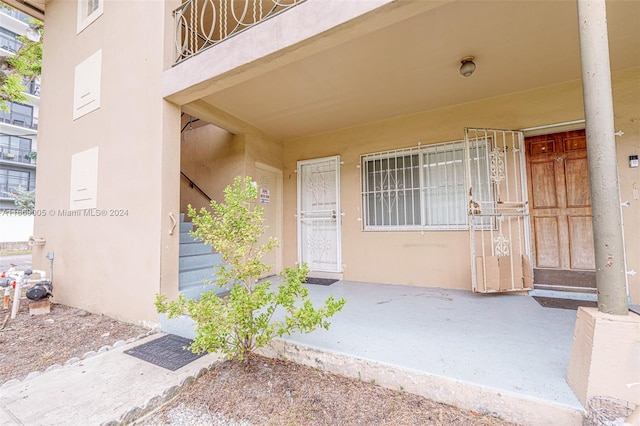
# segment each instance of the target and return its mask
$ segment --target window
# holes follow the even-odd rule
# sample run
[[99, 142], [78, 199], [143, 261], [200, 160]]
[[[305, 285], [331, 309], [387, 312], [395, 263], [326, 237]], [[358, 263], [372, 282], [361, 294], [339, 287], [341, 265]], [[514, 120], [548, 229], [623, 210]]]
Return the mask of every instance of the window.
[[364, 173], [363, 180], [364, 184], [363, 193], [365, 217], [365, 227], [409, 227], [420, 226], [421, 222], [420, 201], [420, 172], [419, 155], [410, 151], [394, 155], [368, 156], [363, 159]]
[[5, 134], [0, 134], [0, 160], [4, 159], [4, 160], [8, 159], [24, 163], [31, 163], [31, 159], [28, 155], [31, 153], [32, 141], [31, 139]]
[[7, 105], [10, 111], [0, 111], [0, 121], [18, 126], [30, 128], [36, 128], [36, 123], [34, 122], [33, 111], [33, 106], [7, 101]]
[[0, 196], [4, 197], [6, 192], [10, 193], [20, 186], [23, 190], [31, 191], [35, 189], [35, 174], [28, 171], [20, 171], [16, 170], [0, 169]]
[[[467, 168], [465, 163], [464, 142], [458, 141], [362, 156], [363, 182], [362, 192], [365, 230], [467, 229], [468, 225], [468, 192], [466, 180]], [[489, 181], [487, 146], [486, 142], [470, 147], [470, 158], [471, 180], [476, 191], [480, 191], [484, 199], [490, 199], [492, 191]]]
[[0, 47], [5, 50], [13, 52], [17, 52], [23, 44], [18, 39], [19, 35], [5, 28], [0, 28]]
[[81, 32], [99, 17], [102, 15], [103, 11], [104, 4], [104, 0], [78, 0], [77, 30], [77, 34]]

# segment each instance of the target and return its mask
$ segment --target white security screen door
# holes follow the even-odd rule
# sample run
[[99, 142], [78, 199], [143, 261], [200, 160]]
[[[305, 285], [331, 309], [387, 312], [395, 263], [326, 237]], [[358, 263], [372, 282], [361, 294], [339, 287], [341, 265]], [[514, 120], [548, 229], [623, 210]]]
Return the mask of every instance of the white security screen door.
[[298, 211], [297, 215], [298, 229], [298, 258], [301, 263], [306, 261], [311, 271], [334, 272], [341, 272], [341, 218], [339, 188], [339, 169], [340, 161], [339, 156], [311, 160], [299, 161], [297, 169], [298, 181]]
[[467, 184], [469, 200], [469, 223], [471, 250], [472, 287], [475, 292], [483, 293], [521, 291], [532, 289], [533, 283], [530, 259], [530, 228], [527, 189], [525, 182], [525, 162], [524, 141], [522, 132], [507, 130], [465, 128], [465, 148], [467, 171]]

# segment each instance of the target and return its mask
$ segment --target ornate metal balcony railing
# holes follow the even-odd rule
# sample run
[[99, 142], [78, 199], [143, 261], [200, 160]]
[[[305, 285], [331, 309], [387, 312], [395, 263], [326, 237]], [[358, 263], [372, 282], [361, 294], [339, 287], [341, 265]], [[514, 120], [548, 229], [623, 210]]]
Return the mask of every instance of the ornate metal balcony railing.
[[180, 62], [234, 35], [307, 0], [187, 0], [178, 8], [174, 12], [175, 25], [176, 63]]

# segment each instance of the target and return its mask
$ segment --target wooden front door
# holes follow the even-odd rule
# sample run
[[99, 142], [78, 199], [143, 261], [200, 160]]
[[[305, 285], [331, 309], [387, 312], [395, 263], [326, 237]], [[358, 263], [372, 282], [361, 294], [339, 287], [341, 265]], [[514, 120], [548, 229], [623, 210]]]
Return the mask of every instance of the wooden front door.
[[526, 138], [528, 186], [533, 240], [534, 282], [537, 288], [547, 287], [560, 290], [595, 289], [595, 266], [592, 227], [592, 218], [586, 144], [586, 136], [584, 130], [580, 130]]

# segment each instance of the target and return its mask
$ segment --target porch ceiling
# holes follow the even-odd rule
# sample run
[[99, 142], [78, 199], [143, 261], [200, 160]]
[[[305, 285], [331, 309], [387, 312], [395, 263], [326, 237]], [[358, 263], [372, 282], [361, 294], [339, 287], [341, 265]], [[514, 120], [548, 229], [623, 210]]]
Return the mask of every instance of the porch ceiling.
[[[580, 63], [576, 1], [456, 1], [347, 42], [214, 93], [202, 99], [219, 111], [224, 111], [272, 135], [286, 140], [448, 106], [559, 83], [580, 78]], [[640, 1], [608, 0], [607, 5], [612, 70], [640, 66]], [[460, 58], [473, 55], [478, 68], [471, 77], [465, 78], [459, 74]]]
[[3, 0], [3, 2], [14, 8], [42, 21], [44, 21], [45, 8], [45, 4], [46, 0]]

